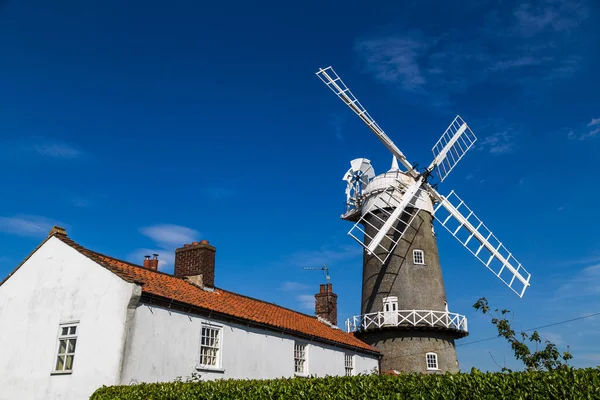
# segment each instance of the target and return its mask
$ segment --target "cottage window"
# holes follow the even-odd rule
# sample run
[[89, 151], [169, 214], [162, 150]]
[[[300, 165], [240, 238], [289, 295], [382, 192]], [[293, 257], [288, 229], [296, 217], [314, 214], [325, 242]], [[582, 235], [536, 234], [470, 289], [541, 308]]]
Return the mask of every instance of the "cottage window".
[[417, 249], [413, 250], [413, 260], [414, 264], [420, 265], [424, 265], [424, 252], [421, 250], [420, 250]]
[[294, 347], [294, 373], [303, 375], [307, 373], [307, 365], [306, 361], [307, 359], [306, 348], [306, 344], [302, 343], [295, 342]]
[[220, 368], [221, 356], [221, 335], [222, 329], [221, 327], [207, 324], [203, 324], [201, 330], [200, 364], [200, 368], [206, 368], [213, 369]]
[[349, 354], [345, 354], [345, 375], [348, 376], [352, 376], [354, 371], [354, 359], [353, 355]]
[[56, 360], [53, 373], [70, 373], [73, 369], [77, 338], [77, 333], [78, 323], [70, 323], [68, 324], [62, 324], [59, 326], [58, 347]]
[[430, 352], [426, 354], [426, 360], [427, 370], [439, 370], [438, 365], [438, 357], [436, 353]]

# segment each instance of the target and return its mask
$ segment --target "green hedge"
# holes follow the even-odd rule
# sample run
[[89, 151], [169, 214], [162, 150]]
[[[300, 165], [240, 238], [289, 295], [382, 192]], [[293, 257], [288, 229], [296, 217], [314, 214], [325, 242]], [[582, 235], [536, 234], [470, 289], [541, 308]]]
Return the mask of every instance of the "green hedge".
[[223, 380], [199, 382], [182, 382], [143, 384], [128, 386], [102, 387], [92, 395], [91, 400], [152, 400], [243, 399], [374, 399], [503, 399], [600, 399], [600, 368], [540, 372], [482, 373], [476, 370], [469, 373], [437, 375], [426, 375], [410, 374], [398, 376], [367, 375], [351, 377], [299, 378], [268, 380]]

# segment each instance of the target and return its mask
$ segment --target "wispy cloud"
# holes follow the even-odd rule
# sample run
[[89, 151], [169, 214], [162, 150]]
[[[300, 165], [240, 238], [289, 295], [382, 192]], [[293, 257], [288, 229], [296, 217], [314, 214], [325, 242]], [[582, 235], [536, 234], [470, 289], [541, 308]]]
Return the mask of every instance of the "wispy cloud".
[[519, 5], [513, 12], [516, 22], [513, 28], [518, 36], [526, 38], [531, 38], [543, 32], [561, 32], [570, 31], [577, 27], [580, 23], [588, 17], [589, 11], [584, 1], [567, 1], [547, 0], [545, 1], [527, 2]]
[[484, 151], [498, 155], [514, 152], [517, 148], [515, 131], [517, 130], [514, 125], [507, 123], [501, 119], [490, 119], [477, 122], [478, 132], [479, 140], [475, 143], [475, 148], [480, 151]]
[[80, 208], [85, 208], [90, 207], [91, 203], [90, 199], [84, 197], [76, 196], [68, 199], [69, 203], [70, 204], [75, 207]]
[[71, 144], [61, 141], [53, 139], [36, 137], [26, 139], [21, 139], [14, 141], [8, 141], [3, 144], [0, 149], [0, 154], [13, 159], [30, 161], [35, 158], [44, 159], [52, 159], [69, 161], [82, 158], [87, 154], [83, 150]]
[[505, 130], [500, 132], [495, 133], [482, 139], [479, 144], [480, 148], [484, 149], [488, 151], [493, 154], [501, 154], [513, 152], [515, 148], [515, 144], [512, 136], [508, 130]]
[[324, 264], [335, 264], [340, 262], [358, 258], [360, 258], [362, 254], [362, 250], [360, 246], [343, 245], [343, 246], [328, 247], [324, 246], [319, 249], [311, 250], [302, 250], [285, 256], [281, 261], [282, 264], [288, 267], [298, 268], [299, 267], [309, 267], [320, 266]]
[[596, 298], [600, 293], [600, 264], [596, 264], [582, 269], [571, 278], [567, 279], [557, 290], [555, 298], [572, 298], [591, 297]]
[[159, 254], [159, 269], [164, 270], [173, 265], [174, 261], [174, 255], [175, 249], [184, 245], [198, 240], [201, 235], [198, 231], [184, 226], [169, 224], [159, 224], [140, 228], [139, 230], [141, 234], [151, 239], [156, 246], [152, 248], [139, 248], [135, 250], [128, 255], [128, 260], [137, 264], [142, 264], [145, 255]]
[[288, 292], [299, 291], [307, 290], [309, 287], [308, 285], [296, 282], [291, 282], [287, 281], [289, 282], [285, 282], [279, 287], [279, 291], [280, 290]]
[[578, 129], [577, 132], [574, 130], [569, 131], [568, 138], [572, 140], [577, 140], [581, 141], [593, 138], [600, 134], [600, 118], [592, 118], [591, 122], [587, 124], [585, 128]]
[[40, 237], [47, 236], [52, 226], [57, 225], [65, 227], [65, 225], [52, 219], [40, 216], [32, 215], [17, 215], [10, 217], [0, 217], [0, 232], [19, 236], [32, 237]]
[[458, 15], [447, 15], [443, 24], [422, 24], [430, 18], [431, 2], [413, 2], [403, 13], [409, 17], [385, 29], [385, 32], [358, 38], [355, 43], [355, 49], [365, 70], [381, 82], [394, 85], [411, 94], [410, 99], [444, 104], [450, 95], [464, 92], [471, 87], [485, 81], [490, 81], [496, 84], [529, 86], [545, 80], [570, 77], [578, 68], [578, 61], [585, 52], [578, 46], [573, 45], [570, 35], [588, 16], [588, 10], [584, 3], [565, 0], [545, 0], [512, 6], [502, 1], [496, 9], [489, 9], [489, 2], [464, 4], [457, 10], [444, 10]]
[[148, 237], [153, 240], [156, 244], [162, 248], [170, 248], [182, 246], [184, 244], [199, 240], [200, 233], [193, 229], [178, 225], [168, 224], [159, 224], [151, 226], [143, 227], [139, 230], [143, 235]]
[[313, 310], [314, 312], [315, 306], [315, 297], [312, 295], [307, 294], [304, 294], [296, 296], [296, 299], [299, 303], [299, 307], [306, 310]]
[[74, 147], [65, 143], [45, 141], [33, 143], [34, 150], [39, 154], [43, 156], [60, 159], [73, 159], [81, 157], [84, 154], [81, 150]]

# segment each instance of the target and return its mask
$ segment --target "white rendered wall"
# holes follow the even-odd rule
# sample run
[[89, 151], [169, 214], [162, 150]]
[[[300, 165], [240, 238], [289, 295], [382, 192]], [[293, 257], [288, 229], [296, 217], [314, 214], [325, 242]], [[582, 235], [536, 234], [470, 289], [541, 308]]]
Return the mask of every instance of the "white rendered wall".
[[[164, 381], [171, 381], [178, 377], [186, 378], [194, 372], [199, 373], [203, 379], [237, 378], [264, 379], [294, 376], [294, 337], [252, 327], [212, 320], [209, 322], [223, 327], [222, 338], [221, 362], [222, 372], [197, 370], [199, 359], [201, 326], [207, 319], [157, 307], [140, 305], [136, 311], [132, 329], [127, 344], [121, 384]], [[306, 341], [308, 345], [308, 374], [321, 376], [328, 375], [345, 375], [344, 354], [350, 351], [312, 341]], [[353, 353], [355, 357], [355, 374], [363, 372], [367, 373], [378, 366], [377, 356]]]
[[[118, 384], [125, 336], [124, 330], [128, 304], [136, 286], [126, 282], [82, 255], [56, 238], [51, 238], [0, 287], [0, 400], [27, 399], [87, 399], [99, 386]], [[77, 330], [77, 340], [72, 375], [50, 375], [56, 363], [59, 323], [80, 320]]]

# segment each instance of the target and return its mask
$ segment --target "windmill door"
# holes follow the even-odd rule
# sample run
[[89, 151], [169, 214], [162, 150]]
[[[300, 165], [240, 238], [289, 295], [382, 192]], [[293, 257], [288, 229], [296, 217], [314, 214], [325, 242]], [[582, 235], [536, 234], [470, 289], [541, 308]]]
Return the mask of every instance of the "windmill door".
[[392, 326], [396, 326], [398, 323], [398, 302], [397, 297], [393, 296], [394, 297], [387, 297], [383, 298], [383, 325]]

